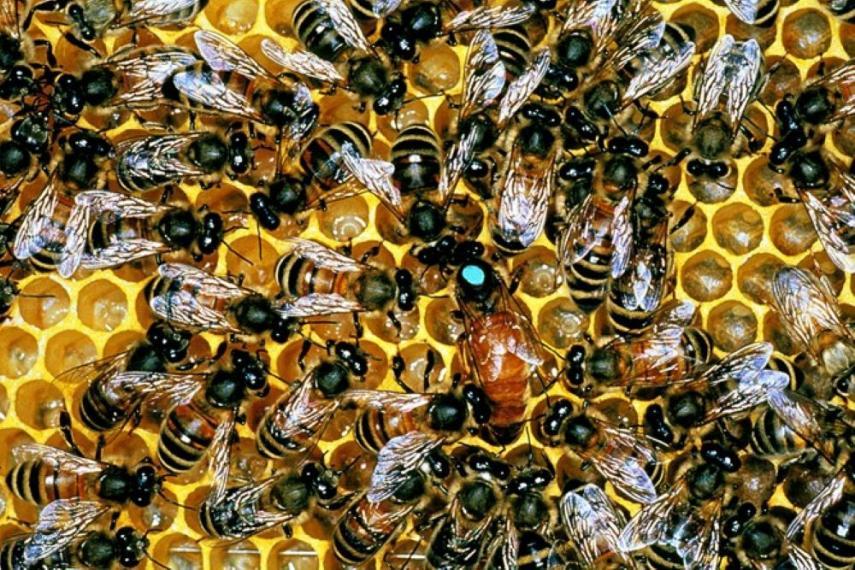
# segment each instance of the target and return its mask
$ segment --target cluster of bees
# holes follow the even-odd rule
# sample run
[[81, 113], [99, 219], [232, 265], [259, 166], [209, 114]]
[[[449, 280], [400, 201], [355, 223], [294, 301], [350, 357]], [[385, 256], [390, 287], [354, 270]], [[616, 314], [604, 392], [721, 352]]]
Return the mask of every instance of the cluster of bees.
[[[768, 303], [800, 352], [792, 359], [760, 341], [722, 352], [705, 329], [692, 302], [677, 299], [672, 235], [686, 225], [696, 206], [674, 216], [673, 197], [684, 174], [699, 203], [736, 189], [735, 159], [765, 155], [764, 177], [780, 180], [774, 199], [803, 205], [826, 258], [845, 275], [855, 273], [855, 182], [848, 159], [824, 143], [855, 115], [855, 61], [821, 60], [795, 88], [775, 85], [782, 63], [767, 65], [759, 38], [777, 25], [778, 0], [724, 0], [738, 32], [712, 37], [698, 20], [669, 21], [651, 0], [528, 0], [492, 5], [416, 0], [300, 0], [292, 4], [290, 35], [262, 37], [250, 46], [196, 25], [201, 0], [97, 0], [25, 2], [2, 0], [0, 4], [0, 97], [5, 120], [0, 141], [3, 276], [0, 309], [11, 319], [23, 295], [18, 285], [37, 272], [67, 279], [132, 267], [145, 273], [146, 334], [125, 349], [59, 373], [52, 381], [73, 391], [58, 416], [58, 433], [5, 451], [6, 495], [19, 512], [32, 512], [0, 546], [0, 569], [185, 567], [150, 551], [151, 537], [170, 531], [132, 513], [175, 502], [168, 490], [187, 482], [209, 482], [196, 503], [176, 505], [203, 540], [226, 546], [258, 536], [288, 536], [314, 524], [332, 552], [324, 565], [438, 568], [842, 569], [855, 567], [855, 459], [849, 456], [855, 418], [846, 404], [855, 385], [855, 334], [820, 268], [783, 266], [768, 276]], [[571, 300], [582, 326], [562, 348], [545, 342], [517, 290], [532, 278], [513, 261], [546, 244], [559, 278], [554, 287]], [[353, 242], [347, 220], [323, 240], [306, 232], [356, 198], [368, 203], [381, 241]], [[219, 252], [261, 264], [261, 235], [278, 246], [268, 282], [224, 271]], [[445, 332], [454, 362], [429, 349], [416, 366], [401, 348], [423, 328]], [[327, 456], [324, 433], [348, 416], [352, 457]], [[242, 199], [192, 204], [184, 189], [213, 194], [228, 182]], [[693, 87], [675, 116], [661, 117], [650, 104], [684, 91], [689, 78]], [[142, 432], [157, 443], [133, 464], [121, 441]], [[855, 21], [853, 2], [831, 0], [816, 9], [830, 18]], [[257, 257], [233, 248], [232, 231], [260, 236]], [[289, 346], [288, 378], [271, 362], [270, 349]], [[666, 126], [670, 152], [650, 147], [653, 132]], [[151, 30], [183, 30], [177, 42], [162, 42]], [[365, 339], [382, 339], [392, 352], [370, 352]], [[447, 309], [424, 316], [419, 309], [439, 299]], [[807, 30], [802, 50], [828, 39]], [[463, 55], [462, 71], [442, 58]]]

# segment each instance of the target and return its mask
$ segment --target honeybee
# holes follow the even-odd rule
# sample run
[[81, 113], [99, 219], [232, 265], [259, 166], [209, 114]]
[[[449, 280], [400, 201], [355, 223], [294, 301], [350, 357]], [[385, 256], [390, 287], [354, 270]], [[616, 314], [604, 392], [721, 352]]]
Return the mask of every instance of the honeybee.
[[626, 524], [626, 519], [622, 511], [615, 507], [603, 490], [597, 486], [589, 483], [577, 489], [565, 493], [559, 504], [561, 519], [565, 531], [573, 547], [587, 568], [618, 567], [636, 568], [634, 560], [619, 551], [619, 540], [620, 532]]
[[144, 339], [135, 344], [128, 350], [103, 359], [90, 362], [70, 369], [58, 376], [55, 381], [67, 384], [78, 384], [87, 383], [87, 387], [78, 401], [78, 414], [86, 427], [98, 432], [108, 431], [133, 419], [139, 412], [141, 407], [151, 399], [165, 398], [174, 402], [183, 401], [191, 396], [200, 386], [198, 377], [168, 373], [167, 370], [186, 358], [191, 335], [184, 331], [176, 330], [162, 322], [155, 322], [149, 328]]
[[425, 448], [435, 449], [437, 444], [418, 433], [414, 432], [391, 441], [380, 453], [367, 490], [356, 498], [337, 521], [332, 540], [332, 548], [337, 559], [342, 563], [357, 566], [371, 560], [402, 528], [403, 523], [427, 497], [433, 475], [422, 470], [426, 453]]
[[[112, 560], [92, 560], [88, 553], [99, 550], [99, 546], [105, 545], [110, 546], [111, 538], [101, 533], [93, 532], [86, 534], [87, 528], [109, 511], [108, 507], [97, 501], [86, 501], [75, 498], [54, 501], [41, 510], [37, 523], [31, 533], [27, 536], [7, 541], [0, 546], [0, 567], [4, 570], [67, 568], [75, 562], [79, 564], [110, 564]], [[123, 560], [129, 562], [128, 566], [135, 566], [140, 560], [132, 557], [136, 552], [136, 535], [129, 526], [122, 529], [123, 542], [116, 545], [121, 547]]]
[[[233, 349], [230, 354], [230, 365], [217, 367], [197, 380], [203, 380], [203, 386], [184, 401], [180, 401], [167, 412], [160, 429], [157, 452], [160, 463], [170, 472], [177, 473], [189, 471], [207, 456], [215, 475], [215, 480], [228, 474], [231, 439], [240, 406], [252, 396], [264, 396], [269, 389], [267, 381], [268, 370], [266, 364], [259, 358], [243, 350]], [[213, 492], [215, 498], [221, 498], [225, 484], [218, 483]]]
[[277, 262], [275, 272], [282, 292], [289, 298], [300, 298], [311, 294], [349, 296], [366, 311], [385, 312], [390, 322], [400, 331], [401, 325], [395, 314], [414, 310], [416, 298], [416, 287], [412, 275], [407, 269], [401, 268], [394, 271], [354, 260], [314, 241], [298, 238], [292, 238], [288, 240], [293, 249]]
[[801, 268], [783, 267], [775, 274], [772, 284], [772, 304], [787, 327], [788, 332], [831, 377], [835, 384], [842, 386], [844, 392], [848, 392], [849, 379], [855, 365], [855, 336], [842, 320], [837, 298], [827, 280]]
[[13, 257], [20, 261], [28, 261], [37, 271], [52, 271], [59, 265], [66, 242], [66, 228], [74, 205], [72, 196], [64, 189], [59, 188], [59, 183], [55, 174], [48, 179], [45, 186], [34, 200], [27, 205], [16, 234], [12, 250]]
[[774, 25], [776, 16], [780, 6], [780, 0], [725, 0], [725, 4], [734, 16], [735, 16], [744, 23], [759, 27], [768, 27]]
[[853, 13], [853, 6], [849, 0], [824, 0], [822, 3], [827, 9], [839, 19], [845, 22], [852, 23], [853, 19], [855, 19], [855, 13]]
[[787, 539], [786, 532], [789, 524], [795, 516], [792, 510], [777, 506], [771, 508], [768, 513], [755, 517], [746, 523], [741, 529], [735, 540], [734, 557], [742, 564], [749, 567], [768, 568], [773, 568], [777, 565], [789, 563], [795, 568], [802, 570], [819, 570], [820, 566], [816, 560], [796, 543]]
[[266, 413], [258, 426], [256, 442], [260, 455], [272, 458], [283, 458], [307, 452], [313, 445], [335, 413], [342, 405], [344, 396], [351, 387], [354, 377], [364, 376], [367, 371], [367, 359], [357, 347], [347, 342], [340, 341], [335, 344], [335, 358], [323, 360], [274, 404]]
[[154, 467], [147, 461], [142, 462], [132, 470], [126, 467], [103, 462], [98, 459], [88, 459], [82, 455], [39, 444], [26, 444], [17, 447], [12, 451], [15, 464], [6, 476], [6, 483], [12, 494], [24, 501], [35, 505], [44, 506], [54, 503], [79, 500], [102, 502], [105, 513], [112, 505], [124, 505], [131, 502], [139, 506], [147, 506], [160, 491], [162, 478], [158, 476]]
[[200, 30], [194, 34], [197, 48], [205, 61], [172, 74], [164, 87], [165, 101], [196, 112], [225, 116], [276, 127], [289, 143], [299, 142], [315, 127], [319, 111], [307, 87], [303, 83], [286, 82], [273, 76], [242, 49], [226, 37], [212, 31]]
[[246, 133], [239, 130], [229, 133], [227, 140], [214, 133], [201, 132], [145, 136], [129, 139], [117, 145], [115, 172], [117, 180], [123, 188], [131, 192], [144, 192], [173, 184], [195, 181], [205, 188], [216, 182], [225, 174], [233, 178], [248, 172], [252, 162], [252, 150]]
[[200, 525], [207, 534], [219, 538], [246, 539], [273, 527], [293, 523], [320, 508], [331, 511], [339, 509], [347, 499], [347, 495], [339, 496], [337, 488], [337, 474], [319, 464], [310, 462], [295, 470], [275, 475], [259, 482], [229, 488], [219, 503], [204, 501], [198, 513]]
[[455, 297], [462, 312], [465, 331], [464, 351], [467, 364], [486, 396], [491, 408], [490, 418], [484, 434], [499, 441], [508, 442], [516, 438], [520, 432], [530, 391], [529, 380], [539, 375], [539, 367], [543, 362], [542, 349], [537, 334], [512, 297], [502, 279], [489, 264], [478, 258], [461, 264], [455, 276]]
[[191, 266], [180, 264], [165, 264], [158, 267], [158, 275], [146, 287], [146, 297], [153, 312], [159, 317], [170, 323], [189, 328], [221, 333], [242, 334], [258, 334], [268, 331], [278, 343], [286, 340], [298, 327], [299, 319], [326, 315], [358, 312], [363, 310], [360, 304], [336, 294], [311, 294], [292, 300], [274, 302], [259, 294], [225, 279], [211, 275]]

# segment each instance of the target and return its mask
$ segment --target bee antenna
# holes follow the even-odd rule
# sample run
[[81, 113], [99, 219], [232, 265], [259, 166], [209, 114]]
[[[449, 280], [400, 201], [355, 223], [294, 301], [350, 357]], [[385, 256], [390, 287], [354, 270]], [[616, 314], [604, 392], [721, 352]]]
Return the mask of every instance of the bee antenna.
[[161, 568], [166, 570], [170, 570], [168, 566], [165, 565], [157, 560], [150, 554], [146, 551], [145, 553], [144, 551], [144, 556], [153, 563], [156, 567]]
[[[241, 254], [237, 251], [225, 241], [222, 241], [223, 245], [232, 253], [243, 261], [252, 266], [252, 261], [245, 256]], [[260, 241], [259, 242], [259, 252], [260, 250]], [[260, 240], [260, 235], [258, 239]]]
[[[169, 504], [191, 511], [198, 511], [198, 508], [192, 507], [185, 504], [179, 502], [169, 497], [160, 489], [157, 494], [163, 501]], [[176, 476], [171, 474], [162, 476], [165, 478], [172, 476]]]

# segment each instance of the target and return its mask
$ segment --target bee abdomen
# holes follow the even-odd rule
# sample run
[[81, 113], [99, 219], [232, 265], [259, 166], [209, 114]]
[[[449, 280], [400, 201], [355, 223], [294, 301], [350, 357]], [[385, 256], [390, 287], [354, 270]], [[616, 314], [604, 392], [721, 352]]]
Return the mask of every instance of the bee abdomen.
[[118, 408], [112, 405], [104, 396], [98, 388], [97, 381], [87, 389], [81, 398], [79, 406], [79, 411], [81, 418], [86, 426], [94, 431], [100, 432], [109, 430], [114, 427], [125, 417], [124, 410]]
[[351, 507], [336, 526], [333, 536], [333, 550], [338, 560], [346, 564], [358, 566], [373, 556], [385, 541], [371, 531], [356, 507]]
[[370, 155], [371, 143], [371, 135], [363, 125], [355, 122], [342, 122], [327, 127], [310, 140], [300, 157], [300, 164], [304, 172], [312, 176], [322, 188], [331, 189], [345, 182], [345, 171], [340, 167], [339, 154], [345, 143], [350, 143], [358, 154], [364, 157]]
[[755, 453], [761, 456], [775, 456], [788, 455], [799, 451], [800, 447], [795, 434], [787, 425], [783, 423], [777, 414], [772, 409], [765, 409], [757, 418], [752, 427], [750, 444]]
[[50, 465], [38, 460], [33, 461], [25, 461], [17, 464], [6, 475], [7, 486], [13, 495], [26, 502], [37, 505], [45, 505], [59, 498], [59, 492], [57, 488], [49, 489], [51, 483], [55, 481], [57, 475]]
[[416, 192], [435, 189], [438, 185], [440, 173], [440, 160], [441, 152], [437, 138], [433, 130], [424, 125], [416, 124], [407, 127], [400, 132], [391, 148], [391, 161], [395, 168], [393, 180], [403, 192]]
[[159, 459], [162, 465], [171, 472], [184, 472], [193, 468], [202, 458], [211, 444], [212, 438], [193, 429], [193, 425], [187, 425], [174, 409], [169, 414], [162, 428], [157, 449]]
[[493, 32], [493, 36], [499, 49], [499, 55], [506, 68], [507, 75], [511, 78], [519, 77], [527, 66], [532, 47], [529, 38], [525, 30], [522, 26], [511, 26], [498, 29]]
[[608, 263], [611, 256], [600, 256], [593, 251], [585, 257], [567, 268], [567, 282], [572, 298], [580, 310], [589, 313], [593, 311], [602, 304], [608, 284], [610, 267]]
[[847, 497], [830, 507], [820, 518], [815, 526], [813, 541], [813, 553], [825, 568], [851, 568], [855, 561], [855, 501]]
[[292, 25], [298, 37], [306, 49], [318, 56], [329, 61], [335, 61], [348, 47], [343, 37], [336, 31], [334, 23], [325, 10], [316, 0], [306, 0], [295, 6], [292, 17]]
[[376, 455], [389, 440], [390, 436], [386, 430], [386, 423], [382, 412], [374, 410], [370, 410], [360, 415], [355, 426], [355, 438], [358, 444], [365, 450]]

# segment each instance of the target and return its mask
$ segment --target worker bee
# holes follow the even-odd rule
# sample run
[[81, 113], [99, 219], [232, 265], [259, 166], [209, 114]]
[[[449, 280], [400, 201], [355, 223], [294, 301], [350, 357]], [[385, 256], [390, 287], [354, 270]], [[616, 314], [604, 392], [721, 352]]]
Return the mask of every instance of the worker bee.
[[824, 0], [822, 3], [826, 8], [840, 20], [851, 24], [855, 18], [855, 7], [850, 0]]
[[415, 431], [391, 441], [381, 452], [367, 489], [354, 500], [337, 521], [332, 538], [332, 548], [337, 560], [345, 564], [357, 566], [369, 561], [402, 530], [403, 523], [428, 497], [432, 479], [447, 477], [448, 473], [434, 474], [425, 467], [425, 459], [431, 450], [437, 449], [438, 444]]
[[434, 530], [430, 539], [426, 557], [429, 568], [470, 567], [477, 563], [489, 539], [489, 533], [501, 512], [500, 499], [502, 495], [502, 485], [510, 476], [510, 466], [483, 450], [472, 448], [465, 457], [456, 459], [457, 468], [463, 477], [442, 521]]
[[[188, 471], [197, 465], [207, 454], [211, 466], [218, 477], [227, 474], [231, 440], [239, 408], [251, 396], [264, 396], [269, 389], [267, 381], [268, 370], [266, 364], [259, 358], [243, 350], [233, 349], [230, 354], [230, 366], [218, 366], [197, 380], [203, 380], [203, 386], [184, 401], [180, 401], [169, 410], [161, 426], [157, 448], [158, 460], [169, 472], [180, 473]], [[217, 486], [217, 498], [225, 491]]]
[[123, 188], [131, 192], [143, 192], [182, 182], [195, 181], [205, 188], [218, 181], [224, 173], [233, 178], [246, 173], [252, 165], [252, 152], [247, 134], [240, 129], [229, 134], [227, 140], [214, 133], [202, 132], [145, 136], [128, 139], [117, 146], [115, 171], [117, 180]]
[[101, 269], [120, 266], [143, 258], [181, 249], [189, 250], [196, 261], [215, 252], [222, 242], [225, 231], [221, 215], [211, 212], [201, 216], [191, 210], [155, 204], [139, 199], [107, 191], [83, 191], [74, 196], [74, 204], [66, 229], [66, 242], [58, 267], [59, 275], [70, 278], [78, 268]]
[[746, 567], [758, 566], [771, 568], [788, 561], [793, 567], [806, 570], [818, 570], [820, 566], [816, 560], [796, 543], [787, 539], [786, 532], [795, 514], [792, 510], [778, 506], [769, 509], [768, 513], [753, 518], [743, 524], [735, 538], [732, 557]]
[[211, 31], [201, 30], [194, 34], [196, 45], [204, 60], [170, 75], [163, 89], [165, 102], [196, 112], [230, 117], [276, 127], [289, 144], [299, 142], [315, 127], [319, 111], [307, 87], [303, 83], [287, 82], [272, 75], [242, 49], [224, 36]]
[[618, 568], [622, 567], [634, 568], [635, 565], [631, 558], [619, 550], [619, 535], [626, 523], [624, 513], [616, 507], [602, 489], [590, 483], [579, 488], [565, 493], [561, 499], [559, 506], [563, 527], [574, 549], [587, 568]]
[[[41, 506], [49, 505], [54, 502], [73, 500], [98, 501], [104, 503], [105, 513], [110, 504], [125, 505], [129, 502], [139, 506], [147, 506], [160, 491], [162, 479], [149, 461], [143, 461], [132, 470], [126, 467], [100, 461], [96, 453], [96, 459], [86, 458], [73, 447], [74, 453], [39, 444], [27, 444], [16, 447], [13, 451], [15, 466], [6, 474], [6, 484], [13, 495], [26, 502]], [[65, 426], [69, 424], [67, 414], [63, 412]]]
[[246, 539], [275, 526], [290, 525], [318, 509], [333, 511], [340, 509], [348, 499], [348, 495], [339, 496], [337, 488], [337, 474], [317, 463], [310, 462], [291, 472], [280, 473], [259, 482], [229, 488], [219, 503], [203, 502], [198, 514], [200, 525], [208, 535], [225, 539]]
[[334, 351], [334, 358], [323, 360], [285, 394], [265, 414], [258, 426], [256, 442], [260, 455], [271, 458], [283, 458], [304, 453], [312, 447], [334, 414], [343, 404], [343, 396], [351, 387], [354, 377], [362, 377], [368, 372], [368, 363], [364, 354], [353, 344], [341, 341], [332, 344], [330, 348]]
[[383, 311], [399, 331], [401, 326], [396, 315], [397, 311], [406, 312], [414, 309], [416, 298], [415, 286], [412, 275], [407, 269], [401, 268], [393, 271], [354, 260], [314, 241], [291, 237], [289, 243], [293, 249], [277, 262], [275, 273], [282, 292], [289, 298], [299, 298], [313, 294], [351, 296], [366, 311]]
[[276, 342], [283, 342], [298, 329], [299, 319], [326, 315], [358, 312], [363, 309], [359, 304], [336, 294], [311, 294], [292, 300], [274, 302], [260, 294], [225, 279], [211, 275], [191, 266], [180, 264], [165, 264], [158, 267], [158, 275], [146, 287], [146, 297], [154, 314], [170, 323], [189, 328], [221, 333], [253, 335], [269, 331]]
[[791, 543], [807, 540], [809, 551], [820, 564], [813, 567], [832, 568], [846, 568], [855, 563], [855, 551], [852, 547], [850, 539], [853, 524], [851, 514], [855, 504], [852, 491], [853, 459], [850, 457], [845, 464], [828, 482], [812, 501], [800, 511], [787, 528], [786, 537]]
[[806, 270], [794, 267], [783, 267], [775, 274], [772, 284], [772, 303], [793, 339], [829, 374], [839, 390], [848, 394], [849, 379], [855, 365], [855, 339], [852, 332], [842, 320], [836, 296], [825, 277], [818, 277]]
[[86, 427], [98, 432], [108, 431], [136, 418], [142, 406], [151, 399], [165, 398], [174, 402], [183, 401], [191, 396], [200, 386], [198, 377], [166, 373], [170, 369], [186, 358], [191, 337], [189, 333], [175, 329], [162, 322], [154, 322], [147, 331], [145, 339], [138, 342], [128, 350], [103, 359], [90, 362], [70, 369], [58, 376], [55, 381], [67, 384], [87, 384], [86, 389], [78, 401], [78, 414]]
[[774, 26], [780, 5], [780, 0], [725, 0], [724, 3], [733, 15], [745, 24], [761, 27], [769, 27]]
[[70, 214], [74, 206], [72, 195], [62, 187], [54, 173], [48, 180], [45, 186], [34, 200], [28, 204], [17, 230], [12, 250], [15, 259], [22, 262], [27, 261], [37, 271], [52, 271], [59, 265], [66, 242], [66, 227], [70, 219]]
[[490, 418], [483, 435], [506, 443], [515, 439], [520, 432], [530, 391], [529, 380], [540, 375], [539, 368], [543, 362], [542, 349], [536, 332], [511, 295], [502, 279], [489, 264], [479, 259], [472, 259], [459, 266], [455, 279], [455, 296], [463, 317], [465, 332], [464, 350], [467, 365], [485, 394], [491, 408]]
[[432, 192], [438, 187], [442, 157], [442, 150], [436, 133], [427, 125], [416, 123], [399, 130], [391, 147], [391, 161], [395, 168], [392, 178], [394, 183], [403, 194], [415, 194]]

